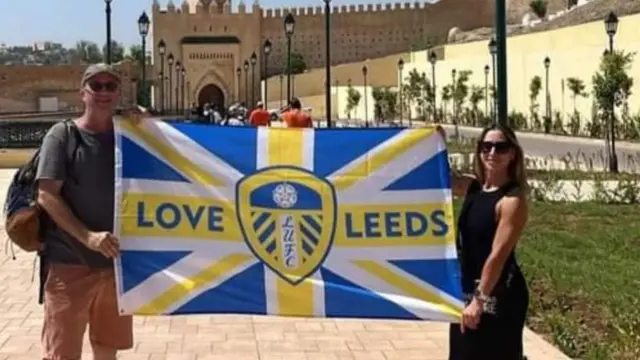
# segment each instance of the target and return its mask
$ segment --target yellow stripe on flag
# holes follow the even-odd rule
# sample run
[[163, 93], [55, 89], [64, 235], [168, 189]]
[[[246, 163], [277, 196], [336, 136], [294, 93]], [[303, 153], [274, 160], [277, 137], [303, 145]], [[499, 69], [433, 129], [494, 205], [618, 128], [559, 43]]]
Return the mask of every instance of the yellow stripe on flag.
[[[268, 166], [286, 165], [304, 168], [304, 132], [309, 130], [290, 128], [292, 129], [268, 129]], [[310, 279], [306, 279], [296, 285], [291, 284], [285, 280], [278, 276], [276, 282], [278, 305], [278, 315], [289, 316], [313, 316], [314, 312], [313, 294], [314, 288]], [[277, 229], [280, 230], [280, 224]], [[278, 231], [278, 235], [282, 232]]]
[[345, 172], [334, 175], [332, 182], [337, 192], [344, 190], [354, 185], [358, 182], [366, 178], [371, 174], [394, 160], [420, 142], [432, 135], [434, 129], [430, 128], [425, 128], [421, 129], [413, 129], [405, 130], [389, 140], [391, 144], [382, 150], [364, 157], [362, 161], [355, 166], [350, 168]]
[[188, 296], [196, 290], [219, 279], [240, 266], [254, 259], [253, 255], [241, 254], [231, 254], [213, 263], [195, 275], [180, 282], [148, 303], [137, 310], [134, 314], [141, 315], [156, 315], [165, 313], [172, 305]]
[[357, 266], [401, 291], [408, 296], [428, 302], [439, 309], [443, 313], [451, 316], [454, 321], [459, 319], [464, 309], [456, 304], [453, 304], [439, 294], [422, 287], [408, 279], [397, 274], [390, 270], [386, 267], [372, 260], [356, 260], [352, 262]]
[[120, 121], [119, 125], [139, 139], [143, 141], [152, 149], [156, 152], [173, 167], [197, 183], [202, 185], [223, 186], [224, 182], [205, 171], [180, 154], [180, 151], [166, 144], [149, 131], [140, 126], [133, 124], [128, 121]]

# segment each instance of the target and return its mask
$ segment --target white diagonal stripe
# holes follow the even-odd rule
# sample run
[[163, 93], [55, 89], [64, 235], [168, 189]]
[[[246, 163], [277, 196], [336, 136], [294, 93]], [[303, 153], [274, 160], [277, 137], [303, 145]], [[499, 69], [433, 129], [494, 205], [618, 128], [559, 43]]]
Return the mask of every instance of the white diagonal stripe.
[[358, 157], [345, 165], [341, 168], [335, 171], [327, 177], [327, 180], [332, 183], [336, 183], [337, 179], [345, 173], [350, 171], [358, 166], [362, 163], [365, 162], [371, 157], [387, 150], [387, 148], [402, 140], [411, 129], [406, 129], [399, 132], [391, 138], [376, 146]]
[[398, 294], [398, 289], [358, 267], [346, 262], [327, 259], [324, 265], [331, 271], [344, 277], [349, 281], [372, 291], [381, 297], [403, 308], [421, 319], [428, 319], [434, 321], [455, 322], [459, 320], [446, 313], [444, 313], [434, 304], [421, 300]]
[[[373, 196], [375, 193], [380, 192], [395, 181], [408, 173], [440, 152], [445, 150], [445, 147], [440, 136], [431, 136], [419, 142], [405, 152], [372, 173], [368, 174], [368, 176], [342, 192], [351, 198], [356, 197], [362, 197], [363, 193], [367, 196]], [[450, 176], [444, 172], [441, 176]], [[353, 191], [355, 195], [347, 194]]]

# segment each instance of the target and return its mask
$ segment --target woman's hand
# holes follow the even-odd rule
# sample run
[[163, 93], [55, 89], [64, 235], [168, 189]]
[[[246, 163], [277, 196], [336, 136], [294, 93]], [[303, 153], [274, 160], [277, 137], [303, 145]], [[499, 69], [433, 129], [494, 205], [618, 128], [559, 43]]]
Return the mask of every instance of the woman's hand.
[[465, 328], [473, 329], [476, 330], [480, 322], [481, 316], [483, 312], [483, 306], [481, 302], [475, 297], [470, 304], [464, 309], [461, 319], [461, 333], [465, 333]]

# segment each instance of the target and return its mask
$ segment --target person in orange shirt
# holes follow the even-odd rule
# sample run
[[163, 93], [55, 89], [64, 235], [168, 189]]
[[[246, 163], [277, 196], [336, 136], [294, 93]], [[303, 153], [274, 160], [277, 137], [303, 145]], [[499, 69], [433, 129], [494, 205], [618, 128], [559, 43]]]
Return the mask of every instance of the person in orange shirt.
[[252, 111], [250, 116], [249, 121], [251, 125], [257, 127], [262, 126], [266, 127], [270, 126], [270, 115], [268, 111], [264, 109], [264, 106], [262, 102], [258, 102], [256, 108]]
[[313, 123], [311, 117], [307, 114], [302, 111], [301, 104], [300, 100], [296, 98], [292, 98], [290, 105], [290, 109], [286, 112], [282, 116], [285, 126], [291, 128], [313, 128]]

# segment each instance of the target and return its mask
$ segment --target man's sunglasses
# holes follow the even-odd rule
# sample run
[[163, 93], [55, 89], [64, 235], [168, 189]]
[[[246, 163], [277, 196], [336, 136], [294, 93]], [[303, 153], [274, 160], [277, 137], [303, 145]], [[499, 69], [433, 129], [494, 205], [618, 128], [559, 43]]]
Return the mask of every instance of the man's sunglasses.
[[504, 141], [500, 142], [494, 142], [484, 141], [480, 143], [480, 151], [483, 153], [489, 153], [494, 149], [495, 149], [495, 153], [500, 154], [504, 154], [508, 152], [512, 147], [512, 144], [509, 143]]
[[105, 83], [94, 81], [90, 81], [88, 84], [89, 88], [94, 92], [103, 92], [101, 91], [110, 92], [115, 92], [118, 88], [118, 84], [115, 82], [103, 82]]

